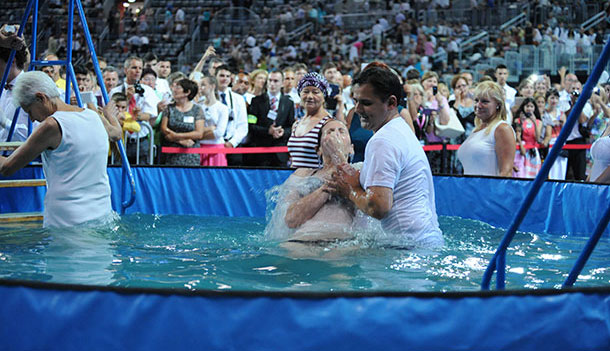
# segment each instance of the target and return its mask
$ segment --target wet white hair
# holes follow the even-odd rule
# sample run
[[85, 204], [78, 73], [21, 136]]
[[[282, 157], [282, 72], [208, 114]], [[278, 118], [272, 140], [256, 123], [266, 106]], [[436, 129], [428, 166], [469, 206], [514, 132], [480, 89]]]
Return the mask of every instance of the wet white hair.
[[36, 99], [36, 93], [41, 93], [52, 99], [61, 96], [56, 85], [50, 77], [45, 73], [41, 71], [31, 71], [20, 74], [13, 90], [13, 96], [15, 103], [22, 107], [26, 107], [32, 104]]

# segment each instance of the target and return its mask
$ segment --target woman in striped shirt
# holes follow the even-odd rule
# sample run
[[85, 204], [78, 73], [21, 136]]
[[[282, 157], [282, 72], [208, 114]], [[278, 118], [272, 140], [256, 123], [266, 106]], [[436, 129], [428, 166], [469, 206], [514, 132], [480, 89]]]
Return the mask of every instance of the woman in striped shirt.
[[298, 121], [293, 125], [292, 132], [287, 144], [290, 157], [290, 165], [294, 168], [320, 168], [321, 165], [316, 152], [318, 144], [318, 135], [322, 126], [328, 120], [333, 118], [324, 108], [325, 97], [330, 93], [330, 88], [328, 83], [324, 77], [317, 73], [312, 72], [305, 75], [299, 82], [297, 87], [301, 100], [301, 104], [305, 111], [305, 116]]

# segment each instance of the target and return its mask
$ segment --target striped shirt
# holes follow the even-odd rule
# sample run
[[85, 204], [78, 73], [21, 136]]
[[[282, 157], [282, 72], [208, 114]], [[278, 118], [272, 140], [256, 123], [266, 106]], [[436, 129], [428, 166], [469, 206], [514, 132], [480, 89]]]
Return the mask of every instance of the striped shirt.
[[291, 160], [291, 167], [296, 168], [320, 168], [320, 163], [316, 152], [316, 148], [318, 145], [318, 135], [323, 125], [332, 117], [329, 115], [320, 120], [309, 132], [302, 136], [295, 136], [296, 126], [293, 129], [287, 145]]

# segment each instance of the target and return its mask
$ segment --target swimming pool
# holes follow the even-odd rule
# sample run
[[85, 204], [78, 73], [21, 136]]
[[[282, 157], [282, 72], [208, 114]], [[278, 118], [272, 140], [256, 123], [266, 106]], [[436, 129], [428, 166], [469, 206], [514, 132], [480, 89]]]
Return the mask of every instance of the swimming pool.
[[[76, 284], [104, 285], [139, 288], [179, 288], [191, 290], [284, 291], [479, 291], [482, 274], [504, 231], [479, 221], [443, 216], [439, 220], [446, 239], [446, 246], [437, 251], [386, 248], [377, 244], [373, 238], [362, 238], [314, 249], [303, 257], [295, 257], [264, 236], [265, 219], [245, 217], [203, 217], [195, 216], [131, 214], [123, 217], [107, 229], [60, 230], [0, 228], [0, 278]], [[559, 288], [588, 238], [581, 236], [557, 236], [545, 234], [520, 233], [508, 252], [511, 259], [508, 269], [508, 289], [532, 288]], [[579, 286], [597, 286], [610, 284], [610, 269], [606, 266], [610, 258], [610, 244], [606, 238], [600, 244], [579, 281]]]
[[[607, 284], [593, 288], [581, 287], [596, 280], [577, 281], [575, 290], [548, 289], [553, 283], [534, 289], [481, 292], [475, 290], [479, 282], [475, 278], [471, 289], [468, 281], [462, 291], [439, 292], [417, 288], [394, 291], [361, 290], [357, 284], [351, 283], [351, 289], [312, 291], [305, 285], [298, 291], [247, 291], [224, 288], [193, 290], [187, 288], [125, 288], [117, 278], [115, 286], [102, 287], [4, 279], [0, 285], [0, 324], [0, 340], [18, 349], [77, 349], [79, 345], [102, 345], [101, 349], [168, 349], [192, 347], [214, 349], [296, 349], [376, 350], [381, 349], [446, 350], [449, 344], [454, 349], [474, 350], [507, 349], [519, 350], [560, 349], [606, 350], [610, 339], [609, 323], [610, 291]], [[134, 172], [139, 191], [135, 204], [126, 220], [137, 218], [134, 212], [206, 216], [263, 218], [264, 214], [264, 190], [280, 183], [289, 175], [289, 171], [236, 169], [136, 168]], [[578, 241], [592, 229], [609, 199], [608, 187], [591, 185], [550, 182], [545, 185], [521, 228], [525, 232], [542, 233], [535, 236], [529, 234], [515, 238], [514, 250], [537, 251], [540, 244], [548, 242], [552, 252], [557, 242]], [[438, 214], [481, 220], [497, 227], [506, 227], [511, 218], [510, 214], [527, 189], [528, 182], [482, 178], [435, 177]], [[38, 189], [23, 191], [15, 208], [34, 210], [44, 192]], [[250, 274], [273, 276], [273, 270], [251, 270], [268, 266], [263, 261], [245, 266]], [[408, 253], [396, 252], [394, 258], [407, 257], [397, 269], [414, 269]], [[543, 269], [560, 270], [555, 256], [549, 256]], [[519, 255], [508, 255], [507, 264], [512, 267], [522, 267]], [[516, 287], [520, 271], [509, 273], [507, 287]], [[485, 255], [498, 244], [478, 245], [470, 243]], [[117, 189], [119, 170], [109, 169], [113, 189]], [[248, 252], [220, 251], [226, 257], [244, 257]], [[120, 252], [120, 265], [139, 255]], [[0, 207], [8, 207], [7, 194], [0, 192]], [[454, 268], [461, 261], [457, 257], [446, 265]], [[442, 217], [441, 224], [451, 226], [450, 217]], [[117, 204], [121, 196], [115, 191], [112, 203]], [[458, 280], [467, 272], [454, 269]], [[275, 265], [287, 272], [292, 265]], [[596, 272], [593, 276], [607, 282], [606, 278]], [[373, 250], [360, 253], [374, 257]], [[182, 194], [180, 201], [175, 201], [175, 194]], [[555, 254], [562, 255], [564, 249], [557, 249]], [[303, 267], [311, 264], [312, 260], [305, 260]], [[602, 249], [600, 259], [607, 262]], [[501, 230], [490, 235], [500, 237]], [[35, 174], [40, 169], [27, 169]]]

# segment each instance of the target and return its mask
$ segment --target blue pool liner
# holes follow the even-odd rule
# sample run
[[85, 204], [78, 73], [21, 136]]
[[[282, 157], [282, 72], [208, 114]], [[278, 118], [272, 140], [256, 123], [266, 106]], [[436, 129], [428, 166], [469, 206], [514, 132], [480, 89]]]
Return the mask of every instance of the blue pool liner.
[[[561, 289], [418, 293], [390, 292], [277, 293], [269, 292], [200, 291], [79, 286], [27, 281], [0, 280], [0, 350], [162, 350], [185, 349], [220, 350], [560, 350], [610, 350], [610, 287]], [[263, 217], [265, 213], [265, 191], [282, 182], [291, 174], [290, 170], [136, 167], [133, 171], [138, 189], [136, 200], [126, 213], [178, 214]], [[566, 182], [546, 182], [519, 230], [562, 235], [587, 235], [592, 232], [610, 198], [608, 186]], [[499, 227], [506, 227], [528, 188], [529, 181], [509, 179], [435, 176], [437, 210], [439, 214], [481, 220]], [[24, 189], [0, 189], [0, 212], [41, 210], [44, 188]], [[120, 168], [111, 167], [108, 171], [113, 191], [113, 207], [120, 207]], [[39, 167], [27, 167], [12, 178], [37, 178], [43, 175]]]

